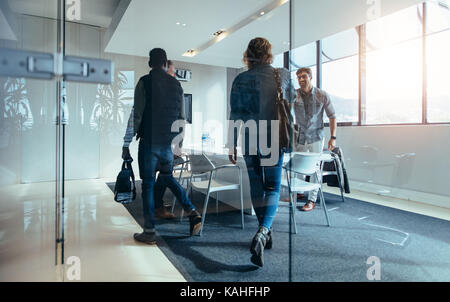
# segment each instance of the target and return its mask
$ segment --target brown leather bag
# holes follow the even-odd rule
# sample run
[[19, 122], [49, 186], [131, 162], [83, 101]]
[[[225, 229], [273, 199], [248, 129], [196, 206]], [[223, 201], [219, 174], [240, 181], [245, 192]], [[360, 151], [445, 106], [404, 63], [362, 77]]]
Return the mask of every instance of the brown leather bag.
[[286, 151], [290, 151], [294, 150], [299, 138], [299, 132], [298, 125], [295, 125], [291, 112], [291, 105], [284, 97], [281, 84], [280, 74], [278, 70], [274, 69], [275, 78], [277, 86], [277, 96], [276, 100], [277, 110], [277, 117], [279, 121], [279, 143], [280, 149], [286, 149]]

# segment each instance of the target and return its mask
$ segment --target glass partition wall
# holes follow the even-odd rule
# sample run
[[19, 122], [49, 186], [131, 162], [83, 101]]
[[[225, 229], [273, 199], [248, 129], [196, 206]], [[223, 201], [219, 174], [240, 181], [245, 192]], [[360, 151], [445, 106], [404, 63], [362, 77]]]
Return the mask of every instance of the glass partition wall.
[[[0, 281], [53, 281], [62, 280], [61, 264], [62, 248], [61, 216], [60, 212], [63, 199], [61, 165], [62, 152], [60, 142], [59, 123], [60, 81], [48, 80], [25, 77], [15, 77], [16, 72], [36, 58], [38, 53], [55, 53], [61, 50], [61, 44], [57, 43], [62, 24], [55, 19], [49, 20], [15, 12], [20, 4], [1, 1], [1, 11], [0, 48], [9, 49], [8, 56], [2, 51], [0, 86], [0, 196]], [[42, 10], [56, 15], [58, 4], [56, 0], [47, 2]], [[21, 55], [21, 51], [29, 51], [28, 55]], [[4, 71], [11, 70], [11, 75]], [[22, 9], [27, 10], [26, 3]]]
[[[340, 193], [324, 181], [323, 188], [331, 227], [327, 227], [327, 221], [320, 202], [311, 213], [296, 211], [298, 232], [291, 241], [292, 281], [343, 281], [404, 280], [417, 281], [426, 279], [421, 271], [427, 271], [430, 279], [440, 279], [439, 274], [448, 275], [448, 271], [433, 268], [427, 265], [427, 258], [412, 256], [415, 264], [408, 265], [399, 259], [421, 239], [430, 224], [447, 222], [420, 217], [417, 227], [404, 223], [408, 212], [392, 211], [388, 208], [400, 200], [411, 200], [432, 205], [448, 207], [448, 190], [435, 171], [442, 170], [438, 161], [429, 161], [430, 151], [425, 146], [436, 138], [437, 145], [448, 133], [448, 85], [444, 84], [449, 78], [445, 71], [448, 64], [448, 53], [450, 21], [449, 1], [428, 1], [416, 3], [389, 12], [390, 3], [379, 1], [362, 2], [346, 12], [337, 1], [315, 7], [321, 12], [315, 15], [303, 7], [301, 1], [292, 1], [292, 31], [290, 67], [293, 76], [299, 67], [311, 67], [315, 86], [325, 91], [334, 106], [338, 124], [337, 143], [350, 179], [350, 189], [362, 200], [349, 200], [345, 203], [336, 195]], [[426, 239], [432, 247], [448, 245], [448, 240], [437, 234], [435, 238]], [[324, 122], [325, 150], [330, 137], [329, 122], [325, 115]], [[386, 206], [364, 206], [359, 202], [366, 199]], [[437, 255], [435, 260], [443, 265], [445, 253]], [[338, 25], [332, 30], [324, 30], [321, 24]], [[380, 277], [375, 273], [380, 264], [383, 268]], [[326, 21], [314, 20], [312, 16], [320, 15]], [[316, 33], [316, 41], [308, 37]], [[345, 17], [358, 22], [346, 22]], [[329, 16], [328, 7], [335, 13]]]
[[[191, 122], [186, 124], [182, 151], [185, 157], [204, 153], [216, 167], [229, 165], [227, 143], [229, 113], [233, 84], [237, 76], [247, 71], [248, 67], [243, 61], [243, 55], [251, 39], [262, 36], [271, 43], [273, 56], [283, 56], [280, 68], [290, 67], [283, 55], [289, 52], [289, 28], [290, 8], [289, 1], [234, 0], [225, 2], [203, 1], [184, 3], [177, 0], [165, 1], [130, 1], [123, 1], [115, 7], [115, 16], [108, 25], [94, 25], [86, 19], [82, 22], [66, 22], [66, 55], [106, 59], [115, 63], [114, 82], [110, 85], [67, 82], [67, 106], [68, 114], [65, 151], [66, 163], [65, 255], [78, 257], [81, 262], [82, 280], [145, 281], [289, 281], [289, 202], [281, 202], [274, 220], [274, 251], [266, 251], [264, 267], [269, 272], [263, 275], [251, 261], [250, 245], [259, 225], [252, 203], [248, 170], [239, 141], [237, 166], [241, 167], [244, 220], [244, 230], [241, 221], [240, 190], [212, 193], [206, 205], [206, 191], [189, 190], [187, 177], [178, 178], [192, 203], [201, 214], [206, 213], [202, 236], [189, 237], [189, 218], [183, 218], [179, 201], [174, 206], [175, 220], [167, 221], [156, 218], [155, 228], [158, 233], [158, 248], [155, 253], [134, 241], [133, 234], [143, 231], [143, 216], [139, 162], [139, 141], [133, 139], [130, 148], [136, 180], [137, 198], [132, 204], [123, 206], [113, 201], [113, 189], [123, 161], [121, 155], [126, 131], [135, 100], [135, 90], [139, 80], [150, 72], [148, 57], [150, 50], [157, 47], [165, 49], [168, 59], [174, 62], [176, 78], [190, 100], [186, 105], [186, 115], [192, 115]], [[235, 183], [239, 179], [237, 169], [222, 169], [213, 174], [217, 182]], [[166, 189], [162, 203], [170, 213], [174, 200], [172, 190]], [[154, 10], [173, 12], [149, 19], [147, 13]], [[209, 179], [199, 176], [192, 179], [195, 184]], [[288, 198], [287, 189], [282, 188], [281, 199]], [[242, 89], [254, 89], [248, 81]], [[274, 75], [269, 68], [268, 78], [273, 79]], [[254, 116], [256, 123], [263, 117]], [[275, 103], [265, 104], [272, 108]], [[261, 113], [259, 107], [254, 113]], [[160, 28], [165, 28], [162, 36]], [[81, 5], [90, 5], [82, 1]]]
[[[276, 106], [266, 95], [274, 77], [270, 68], [258, 66], [259, 60], [243, 60], [250, 41], [258, 36], [270, 41], [273, 58], [271, 65], [283, 74], [284, 99], [297, 102], [300, 86], [296, 70], [310, 67], [313, 86], [323, 90], [334, 107], [338, 126], [338, 146], [345, 149], [344, 162], [360, 188], [370, 187], [380, 194], [394, 193], [408, 200], [407, 190], [416, 188], [428, 193], [430, 187], [441, 196], [450, 194], [445, 184], [445, 172], [434, 173], [425, 158], [428, 151], [406, 140], [397, 148], [398, 137], [412, 135], [405, 130], [376, 131], [387, 125], [420, 125], [449, 122], [447, 78], [442, 72], [448, 64], [449, 32], [449, 9], [446, 1], [429, 1], [386, 15], [370, 16], [370, 4], [348, 8], [333, 1], [304, 5], [310, 1], [264, 0], [192, 1], [188, 3], [177, 0], [155, 1], [39, 1], [39, 5], [34, 1], [2, 1], [0, 19], [1, 76], [0, 151], [0, 281], [195, 281], [250, 282], [367, 281], [371, 263], [379, 257], [389, 262], [385, 280], [399, 281], [408, 280], [389, 253], [395, 256], [415, 234], [403, 231], [405, 219], [357, 201], [343, 202], [338, 192], [326, 189], [323, 202], [319, 193], [316, 209], [311, 212], [300, 211], [309, 197], [307, 192], [289, 192], [290, 180], [304, 178], [292, 172], [295, 162], [292, 153], [269, 153], [278, 158], [277, 165], [261, 165], [261, 150], [278, 148], [256, 140], [259, 153], [247, 155], [241, 135], [237, 141], [237, 169], [219, 169], [217, 173], [193, 176], [194, 163], [174, 167], [174, 173], [195, 208], [205, 217], [202, 236], [189, 236], [189, 221], [170, 189], [166, 189], [159, 209], [175, 214], [174, 220], [156, 219], [157, 247], [144, 246], [133, 240], [133, 234], [142, 232], [144, 215], [139, 166], [139, 141], [133, 138], [130, 147], [138, 196], [132, 204], [122, 205], [114, 201], [114, 186], [123, 161], [121, 156], [130, 119], [133, 124], [136, 87], [142, 77], [150, 73], [148, 51], [157, 47], [165, 48], [185, 97], [185, 115], [189, 122], [184, 126], [183, 159], [204, 154], [215, 168], [229, 165], [229, 120], [246, 120], [248, 130], [273, 116]], [[115, 68], [104, 70], [113, 81], [67, 81], [65, 74], [64, 56], [111, 63]], [[249, 249], [260, 225], [270, 225], [273, 242], [264, 252], [264, 266], [259, 268]], [[209, 194], [199, 188], [211, 174], [218, 183], [241, 189]], [[53, 76], [47, 79], [3, 73], [12, 61], [22, 73], [52, 69]], [[413, 169], [435, 176], [434, 184], [427, 187], [421, 179], [414, 176]], [[324, 149], [328, 148], [330, 121], [325, 113], [323, 122], [315, 120], [324, 129]], [[96, 69], [81, 63], [81, 73], [95, 74]], [[417, 133], [427, 141], [436, 142], [423, 128]], [[53, 54], [54, 62], [42, 61], [38, 54]], [[446, 241], [435, 234], [435, 241], [425, 242], [428, 246]], [[155, 10], [166, 12], [148, 19], [148, 12]], [[419, 268], [409, 268], [410, 275], [417, 277]], [[383, 186], [398, 188], [391, 192]], [[34, 51], [22, 55], [19, 50]], [[445, 127], [436, 131], [446, 134]]]

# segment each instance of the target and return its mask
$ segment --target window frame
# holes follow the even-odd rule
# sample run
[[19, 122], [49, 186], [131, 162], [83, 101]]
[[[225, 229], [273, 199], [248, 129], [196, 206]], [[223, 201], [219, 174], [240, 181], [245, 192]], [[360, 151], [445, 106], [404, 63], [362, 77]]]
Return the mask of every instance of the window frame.
[[[422, 5], [422, 31], [421, 35], [422, 43], [422, 58], [418, 58], [422, 63], [422, 83], [423, 87], [422, 92], [422, 109], [421, 107], [422, 123], [400, 123], [378, 124], [367, 124], [366, 119], [366, 111], [365, 113], [367, 92], [366, 89], [366, 69], [367, 51], [366, 47], [367, 43], [366, 30], [366, 23], [356, 27], [358, 35], [358, 42], [359, 72], [358, 115], [358, 122], [338, 122], [338, 127], [355, 127], [404, 126], [435, 125], [450, 125], [450, 122], [429, 122], [428, 115], [428, 90], [427, 47], [427, 37], [436, 33], [427, 33], [427, 3], [426, 1], [416, 5]], [[321, 79], [323, 62], [322, 61], [322, 40], [318, 40], [316, 43], [316, 51], [317, 87], [321, 89], [322, 83]], [[329, 127], [329, 123], [325, 123], [325, 127]]]

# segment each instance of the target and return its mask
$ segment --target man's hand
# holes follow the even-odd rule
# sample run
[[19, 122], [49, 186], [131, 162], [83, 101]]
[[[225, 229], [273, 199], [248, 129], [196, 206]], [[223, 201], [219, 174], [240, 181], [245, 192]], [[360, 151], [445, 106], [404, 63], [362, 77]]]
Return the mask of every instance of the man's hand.
[[233, 153], [233, 155], [229, 154], [229, 159], [230, 161], [234, 166], [237, 162], [237, 150], [238, 149], [234, 148]]
[[336, 140], [334, 139], [330, 139], [329, 143], [328, 144], [328, 149], [329, 151], [333, 151], [336, 147]]
[[129, 147], [123, 147], [122, 155], [122, 159], [124, 160], [128, 160], [132, 158], [131, 157]]

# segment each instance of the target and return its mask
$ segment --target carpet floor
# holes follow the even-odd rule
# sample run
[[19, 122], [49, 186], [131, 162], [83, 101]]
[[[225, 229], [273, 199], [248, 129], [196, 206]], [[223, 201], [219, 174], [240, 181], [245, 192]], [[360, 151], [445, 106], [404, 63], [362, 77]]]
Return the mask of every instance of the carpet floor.
[[[323, 210], [319, 208], [310, 213], [296, 212], [298, 234], [293, 236], [293, 269], [294, 281], [303, 282], [361, 282], [368, 281], [368, 272], [373, 266], [372, 262], [367, 263], [370, 256], [376, 256], [380, 261], [380, 273], [381, 281], [392, 282], [439, 281], [450, 282], [450, 222], [442, 220], [348, 198], [344, 204], [338, 195], [325, 194], [332, 227], [327, 227]], [[274, 231], [274, 249], [265, 251], [265, 264], [263, 268], [256, 267], [250, 261], [249, 245], [258, 227], [256, 216], [245, 215], [245, 229], [241, 230], [240, 213], [219, 202], [219, 215], [216, 215], [215, 200], [211, 199], [208, 207], [208, 211], [202, 237], [189, 237], [189, 219], [168, 221], [157, 220], [158, 245], [167, 257], [188, 281], [205, 282], [288, 282], [289, 262], [289, 212], [288, 203], [281, 202], [273, 225]], [[137, 187], [138, 198], [126, 207], [135, 220], [143, 226], [143, 214], [139, 183]], [[192, 197], [193, 203], [198, 209], [202, 208], [204, 195], [195, 192]], [[108, 183], [112, 191], [115, 183]], [[166, 200], [171, 200], [168, 192]], [[177, 205], [176, 215], [180, 212]]]

